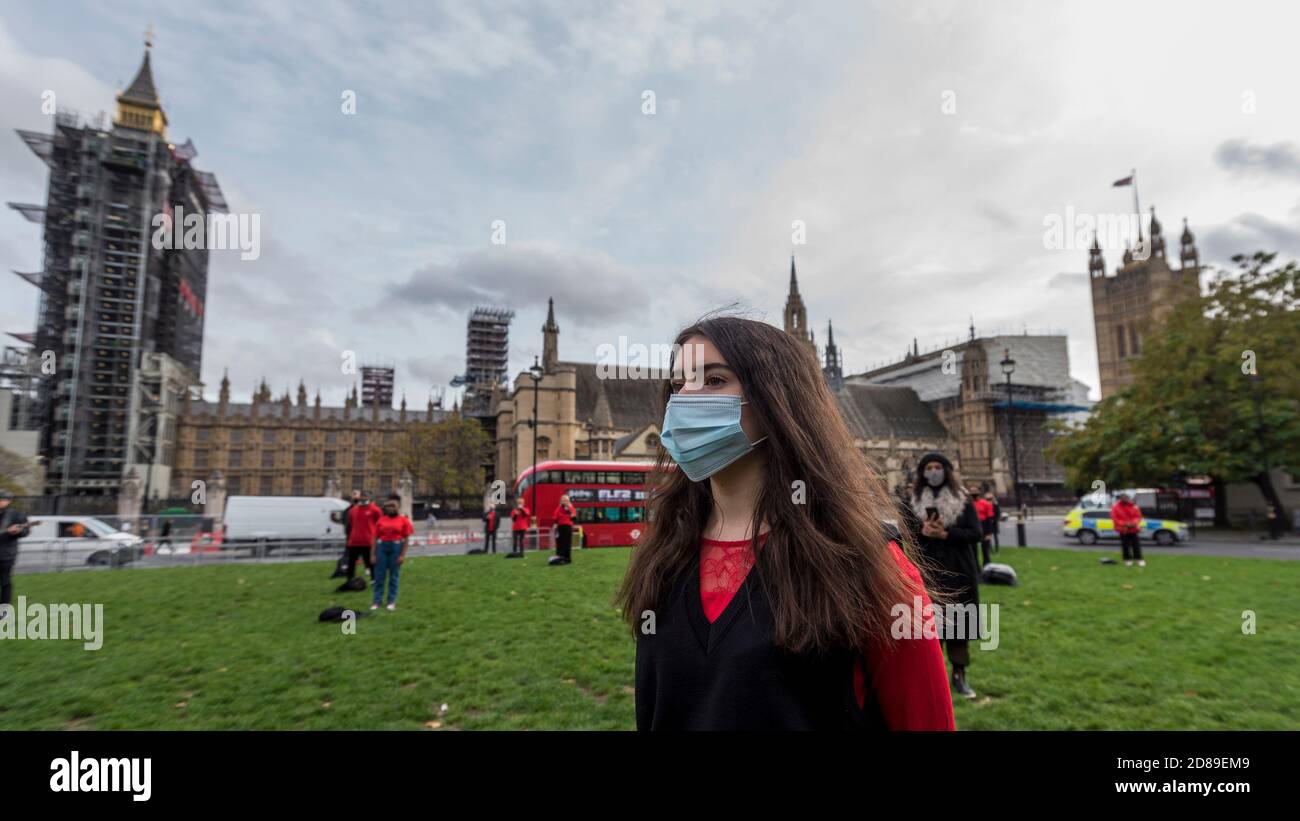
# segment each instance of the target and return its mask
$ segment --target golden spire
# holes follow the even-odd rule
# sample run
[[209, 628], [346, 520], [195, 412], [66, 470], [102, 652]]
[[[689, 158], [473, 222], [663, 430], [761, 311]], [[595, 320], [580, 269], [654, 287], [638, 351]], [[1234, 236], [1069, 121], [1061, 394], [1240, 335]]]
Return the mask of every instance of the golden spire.
[[114, 123], [119, 126], [153, 132], [165, 137], [167, 121], [154, 82], [151, 68], [152, 24], [145, 31], [145, 51], [142, 63], [134, 79], [125, 91], [119, 94], [117, 98], [118, 108]]

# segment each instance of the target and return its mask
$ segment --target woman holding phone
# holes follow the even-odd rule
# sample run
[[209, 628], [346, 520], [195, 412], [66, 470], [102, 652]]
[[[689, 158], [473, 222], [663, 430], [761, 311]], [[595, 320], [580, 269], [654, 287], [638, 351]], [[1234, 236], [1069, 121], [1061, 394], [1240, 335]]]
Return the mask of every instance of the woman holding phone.
[[[910, 510], [904, 511], [913, 538], [936, 571], [933, 577], [938, 591], [945, 594], [953, 604], [978, 606], [978, 568], [975, 546], [983, 540], [982, 527], [975, 507], [960, 478], [948, 459], [939, 453], [931, 452], [920, 459], [915, 483], [912, 488]], [[978, 634], [978, 619], [973, 617], [960, 625], [964, 631], [958, 638], [945, 634], [944, 642], [952, 668], [950, 684], [953, 691], [967, 698], [975, 698], [976, 694], [966, 680], [966, 669], [970, 663], [968, 640]]]
[[897, 514], [893, 501], [857, 448], [811, 352], [797, 339], [766, 323], [726, 316], [704, 319], [677, 335], [661, 436], [663, 449], [649, 481], [647, 530], [633, 552], [618, 600], [636, 639], [636, 717], [639, 730], [953, 729], [953, 712], [941, 650], [933, 634], [899, 635], [900, 606], [910, 626], [912, 607], [930, 600], [904, 540], [885, 523]]

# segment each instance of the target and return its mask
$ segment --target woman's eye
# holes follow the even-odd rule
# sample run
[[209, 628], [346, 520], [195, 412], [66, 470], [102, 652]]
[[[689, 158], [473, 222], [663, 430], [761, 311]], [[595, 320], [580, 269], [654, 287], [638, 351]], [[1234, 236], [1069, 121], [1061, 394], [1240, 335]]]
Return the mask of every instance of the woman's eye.
[[725, 379], [719, 376], [714, 375], [706, 378], [704, 384], [710, 387], [720, 387], [726, 384]]

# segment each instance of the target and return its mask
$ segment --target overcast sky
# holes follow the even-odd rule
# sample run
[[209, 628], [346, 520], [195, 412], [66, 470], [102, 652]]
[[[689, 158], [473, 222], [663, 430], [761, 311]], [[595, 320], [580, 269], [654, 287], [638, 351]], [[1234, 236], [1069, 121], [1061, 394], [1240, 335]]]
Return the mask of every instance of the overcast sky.
[[[793, 252], [810, 320], [821, 343], [830, 318], [850, 373], [901, 354], [915, 336], [924, 350], [964, 337], [971, 317], [981, 332], [1054, 330], [1069, 333], [1072, 372], [1096, 390], [1098, 383], [1085, 249], [1045, 247], [1046, 215], [1131, 211], [1131, 191], [1110, 186], [1136, 166], [1143, 208], [1155, 204], [1175, 258], [1184, 215], [1210, 264], [1261, 248], [1300, 258], [1300, 75], [1295, 62], [1296, 3], [922, 2], [593, 2], [552, 3], [341, 3], [0, 3], [0, 190], [5, 201], [44, 202], [47, 172], [12, 129], [52, 130], [41, 95], [52, 89], [61, 108], [108, 113], [140, 64], [146, 24], [154, 28], [153, 69], [175, 142], [194, 139], [199, 167], [216, 173], [232, 211], [261, 215], [261, 257], [243, 262], [233, 250], [212, 253], [202, 380], [211, 399], [225, 367], [242, 399], [263, 376], [277, 395], [301, 379], [335, 405], [352, 385], [339, 366], [344, 351], [396, 365], [398, 389], [416, 406], [463, 369], [466, 314], [479, 303], [512, 307], [511, 375], [539, 354], [547, 296], [555, 297], [562, 359], [594, 362], [603, 343], [670, 341], [675, 330], [704, 312], [734, 303], [779, 326]], [[0, 218], [0, 267], [27, 271], [41, 268], [40, 228], [7, 209]], [[34, 328], [37, 290], [7, 273], [0, 283], [0, 331]], [[356, 94], [356, 114], [342, 113], [342, 94]], [[791, 242], [796, 219], [806, 225], [806, 244]], [[505, 244], [492, 244], [495, 221], [505, 224]]]

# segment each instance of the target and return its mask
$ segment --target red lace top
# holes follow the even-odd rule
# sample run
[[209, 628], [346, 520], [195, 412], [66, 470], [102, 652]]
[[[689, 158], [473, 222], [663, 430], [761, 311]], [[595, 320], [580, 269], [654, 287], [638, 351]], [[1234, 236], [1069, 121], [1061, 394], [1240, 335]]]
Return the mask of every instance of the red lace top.
[[[853, 673], [855, 691], [859, 705], [865, 705], [867, 670], [887, 727], [892, 730], [955, 730], [955, 723], [946, 667], [939, 641], [933, 638], [894, 639], [864, 660], [859, 658]], [[704, 613], [710, 624], [717, 619], [740, 588], [754, 563], [749, 540], [723, 541], [701, 538], [700, 593]], [[890, 550], [895, 560], [921, 593], [923, 606], [931, 605], [920, 574], [895, 543], [891, 541]], [[764, 543], [766, 534], [759, 534], [759, 546]]]

